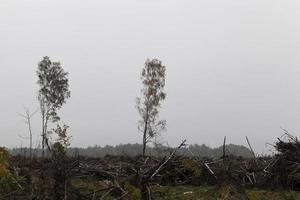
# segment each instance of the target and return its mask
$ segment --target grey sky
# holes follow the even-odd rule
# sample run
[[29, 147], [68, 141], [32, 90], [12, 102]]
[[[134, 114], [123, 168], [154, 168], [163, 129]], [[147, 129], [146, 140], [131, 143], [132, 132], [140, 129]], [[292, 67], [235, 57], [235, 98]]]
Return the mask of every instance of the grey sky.
[[[0, 145], [12, 147], [28, 143], [18, 135], [26, 135], [26, 126], [17, 114], [26, 106], [34, 110], [39, 107], [36, 100], [36, 70], [38, 61], [47, 54], [53, 61], [60, 61], [70, 74], [72, 96], [62, 111], [63, 121], [70, 125], [73, 138], [73, 146], [83, 146], [141, 142], [141, 136], [136, 129], [138, 117], [135, 107], [135, 99], [141, 87], [139, 75], [146, 58], [159, 58], [167, 67], [167, 81], [166, 90], [168, 95], [161, 114], [168, 122], [168, 131], [163, 134], [163, 140], [174, 146], [184, 138], [190, 143], [205, 143], [213, 146], [221, 144], [225, 134], [231, 143], [246, 144], [244, 136], [248, 136], [256, 149], [260, 152], [266, 151], [265, 143], [273, 141], [282, 134], [280, 127], [286, 128], [294, 134], [300, 133], [300, 47], [300, 1], [293, 0], [150, 0], [0, 0], [0, 91], [1, 95], [0, 114]], [[35, 138], [39, 133], [39, 119], [37, 114], [34, 119]]]

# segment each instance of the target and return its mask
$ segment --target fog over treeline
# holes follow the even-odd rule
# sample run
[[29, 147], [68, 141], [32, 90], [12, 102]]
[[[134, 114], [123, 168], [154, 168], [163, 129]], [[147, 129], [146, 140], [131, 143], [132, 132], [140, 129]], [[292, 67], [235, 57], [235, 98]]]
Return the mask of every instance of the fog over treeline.
[[[143, 148], [142, 144], [136, 144], [122, 144], [114, 146], [108, 145], [102, 147], [97, 145], [95, 146], [84, 148], [69, 148], [67, 151], [70, 156], [84, 156], [97, 158], [100, 157], [104, 157], [108, 155], [115, 156], [137, 156], [141, 154]], [[180, 149], [178, 152], [179, 155], [190, 156], [206, 157], [211, 158], [218, 158], [222, 156], [223, 152], [223, 146], [213, 148], [203, 144], [201, 145], [195, 144], [189, 146], [185, 148]], [[228, 155], [233, 155], [245, 157], [247, 158], [252, 156], [251, 151], [246, 147], [241, 145], [228, 144], [226, 147], [226, 151]], [[161, 145], [156, 145], [147, 147], [147, 154], [155, 157], [159, 157], [169, 155], [174, 148], [169, 147]], [[12, 155], [28, 156], [29, 152], [29, 148], [14, 148], [10, 150]], [[41, 149], [34, 149], [33, 151], [35, 156], [41, 156]]]

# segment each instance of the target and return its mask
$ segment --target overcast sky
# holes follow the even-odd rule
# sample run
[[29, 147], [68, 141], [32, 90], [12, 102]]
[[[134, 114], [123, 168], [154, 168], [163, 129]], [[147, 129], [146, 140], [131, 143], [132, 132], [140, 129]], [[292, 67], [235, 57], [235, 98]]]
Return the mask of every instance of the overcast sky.
[[[163, 104], [161, 117], [167, 120], [168, 130], [163, 134], [162, 141], [168, 141], [170, 145], [176, 145], [186, 138], [190, 144], [195, 143], [217, 146], [222, 144], [223, 137], [227, 136], [227, 142], [247, 145], [244, 136], [249, 137], [252, 144], [258, 152], [267, 152], [265, 144], [276, 140], [282, 133], [281, 126], [296, 135], [300, 132], [300, 1], [294, 0], [112, 0], [0, 0], [0, 92], [1, 96], [0, 113], [0, 146], [25, 146], [29, 141], [21, 137], [27, 135], [26, 126], [17, 113], [23, 111], [23, 106], [29, 107], [33, 111], [38, 109], [36, 75], [37, 64], [46, 54], [52, 61], [60, 61], [69, 74], [72, 96], [61, 111], [64, 122], [71, 126], [72, 146], [83, 146], [141, 142], [142, 136], [137, 130], [138, 113], [135, 109], [135, 100], [141, 88], [140, 73], [146, 58], [159, 58], [167, 68], [167, 79], [166, 83], [167, 99]], [[33, 117], [35, 140], [40, 133], [39, 114]]]

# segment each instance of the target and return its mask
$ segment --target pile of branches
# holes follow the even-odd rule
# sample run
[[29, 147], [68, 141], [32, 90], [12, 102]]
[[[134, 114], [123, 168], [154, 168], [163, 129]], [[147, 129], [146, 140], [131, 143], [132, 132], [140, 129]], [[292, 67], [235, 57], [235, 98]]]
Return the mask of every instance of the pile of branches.
[[285, 189], [290, 189], [300, 191], [300, 143], [297, 137], [292, 136], [287, 132], [285, 132], [284, 136], [278, 139], [275, 146], [277, 153], [272, 160], [272, 165], [271, 163], [270, 171], [272, 175], [272, 179], [274, 183], [278, 187]]
[[300, 143], [297, 137], [292, 136], [286, 131], [284, 135], [276, 142], [274, 146], [276, 153], [271, 157], [256, 157], [249, 142], [248, 137], [247, 140], [250, 149], [253, 153], [253, 157], [248, 159], [229, 155], [226, 155], [225, 148], [225, 141], [224, 144], [224, 153], [223, 157], [217, 160], [208, 161], [204, 162], [204, 165], [215, 179], [218, 185], [227, 184], [234, 184], [238, 186], [243, 186], [276, 189], [300, 190]]
[[[221, 187], [228, 184], [237, 186], [263, 188], [300, 190], [300, 143], [297, 138], [285, 133], [284, 137], [278, 138], [278, 140], [274, 145], [276, 152], [273, 156], [267, 157], [257, 157], [253, 151], [248, 138], [247, 139], [248, 144], [253, 154], [252, 158], [244, 158], [231, 155], [226, 149], [226, 139], [224, 139], [223, 154], [219, 159], [201, 158], [194, 155], [188, 157], [176, 154], [178, 150], [186, 145], [184, 141], [176, 148], [169, 151], [169, 155], [163, 158], [147, 157], [107, 156], [103, 158], [95, 158], [79, 157], [65, 158], [55, 157], [43, 160], [36, 158], [29, 164], [25, 158], [15, 157], [12, 160], [12, 166], [19, 168], [20, 176], [31, 178], [44, 176], [45, 180], [33, 180], [32, 182], [47, 182], [46, 186], [41, 184], [41, 188], [31, 188], [33, 195], [36, 190], [42, 189], [42, 192], [52, 194], [53, 191], [66, 199], [104, 199], [109, 196], [115, 199], [135, 199], [150, 200], [155, 199], [155, 190], [152, 189], [164, 185], [176, 186], [181, 185], [212, 185]], [[82, 187], [74, 184], [74, 180], [82, 180], [87, 180], [95, 186], [93, 190], [87, 191], [84, 185]], [[51, 199], [49, 194], [47, 198], [45, 196], [37, 196], [37, 199]], [[31, 177], [26, 174], [26, 167], [31, 169]]]
[[171, 152], [169, 156], [166, 156], [162, 159], [150, 157], [145, 157], [139, 156], [134, 158], [126, 157], [106, 156], [103, 160], [97, 159], [78, 158], [79, 162], [77, 167], [72, 169], [71, 177], [76, 178], [91, 177], [95, 180], [102, 186], [90, 193], [84, 195], [84, 198], [91, 199], [96, 199], [98, 196], [100, 200], [109, 195], [115, 199], [134, 199], [151, 200], [155, 198], [152, 190], [153, 186], [161, 184], [165, 178], [164, 175], [169, 167], [173, 165], [176, 159], [176, 152], [182, 147], [186, 145], [184, 140], [180, 145]]

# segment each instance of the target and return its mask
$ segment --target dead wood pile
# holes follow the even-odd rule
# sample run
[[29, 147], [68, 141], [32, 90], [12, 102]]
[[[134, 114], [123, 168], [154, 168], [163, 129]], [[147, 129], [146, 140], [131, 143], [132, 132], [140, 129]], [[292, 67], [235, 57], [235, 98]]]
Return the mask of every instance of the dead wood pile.
[[[97, 199], [97, 197], [103, 198], [108, 195], [118, 199], [135, 199], [130, 195], [135, 195], [141, 199], [145, 200], [149, 200], [153, 199], [153, 186], [166, 185], [176, 186], [177, 185], [216, 185], [221, 187], [226, 184], [247, 187], [300, 190], [300, 143], [297, 138], [285, 133], [274, 145], [276, 151], [273, 156], [265, 157], [256, 156], [253, 152], [253, 157], [247, 159], [230, 155], [226, 150], [224, 141], [224, 152], [222, 157], [218, 159], [200, 158], [195, 156], [189, 157], [176, 155], [176, 151], [185, 146], [185, 140], [176, 148], [170, 151], [169, 155], [163, 158], [147, 157], [106, 156], [105, 158], [94, 158], [78, 157], [68, 158], [63, 165], [66, 172], [64, 175], [66, 176], [65, 183], [69, 185], [67, 189], [72, 196], [72, 199]], [[36, 158], [31, 163], [33, 177], [38, 177], [41, 171], [46, 171], [45, 176], [50, 177], [54, 175], [61, 166], [49, 159], [43, 160]], [[95, 185], [102, 185], [92, 192], [83, 194], [78, 188], [72, 186], [72, 180], [85, 179], [92, 180]], [[24, 177], [29, 177], [26, 173], [29, 164], [27, 160], [21, 157], [12, 157], [11, 162], [12, 170], [19, 171], [20, 175]], [[53, 180], [48, 179], [48, 187]], [[251, 146], [247, 138], [247, 140], [252, 151]]]

